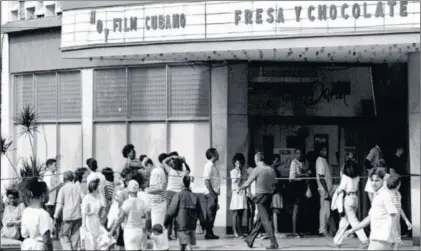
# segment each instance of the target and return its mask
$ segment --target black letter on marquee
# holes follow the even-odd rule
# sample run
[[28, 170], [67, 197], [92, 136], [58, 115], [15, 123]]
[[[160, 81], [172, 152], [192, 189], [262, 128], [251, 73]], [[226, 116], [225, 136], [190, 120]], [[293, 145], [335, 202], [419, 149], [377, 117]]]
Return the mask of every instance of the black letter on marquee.
[[337, 9], [336, 5], [331, 5], [329, 11], [330, 9], [329, 14], [331, 20], [335, 20], [337, 17]]
[[257, 9], [256, 10], [256, 22], [257, 24], [261, 24], [263, 23], [262, 18], [263, 9], [259, 8]]
[[389, 13], [390, 17], [394, 17], [394, 6], [396, 6], [396, 1], [388, 1], [387, 5], [388, 4], [390, 8]]
[[310, 21], [314, 21], [316, 19], [314, 18], [316, 17], [312, 16], [312, 12], [315, 8], [314, 6], [310, 5], [308, 8], [308, 18]]
[[358, 19], [360, 16], [361, 12], [360, 7], [358, 3], [355, 3], [352, 8], [352, 14], [355, 19]]
[[283, 8], [280, 8], [278, 9], [277, 18], [276, 22], [278, 23], [282, 22], [280, 23], [284, 23], [284, 21]]
[[156, 16], [152, 16], [151, 19], [151, 26], [152, 30], [156, 30], [158, 26], [158, 17]]
[[181, 14], [180, 17], [180, 26], [183, 28], [185, 28], [186, 24], [186, 18], [185, 14]]
[[165, 30], [165, 17], [163, 15], [159, 15], [158, 19], [159, 21], [159, 29], [163, 30], [164, 28]]
[[300, 6], [295, 6], [296, 20], [298, 22], [299, 22], [301, 18], [300, 19], [302, 7]]
[[121, 32], [122, 30], [122, 19], [120, 18], [114, 18], [113, 21], [113, 31], [116, 32], [117, 30], [118, 27], [118, 31]]
[[239, 25], [238, 24], [241, 19], [241, 16], [240, 16], [242, 12], [240, 11], [242, 10], [235, 10], [235, 25]]
[[408, 1], [400, 1], [400, 16], [402, 17], [406, 17], [408, 16], [407, 7]]
[[345, 11], [348, 7], [348, 3], [347, 5], [346, 3], [342, 5], [341, 10], [341, 14], [343, 19], [347, 20], [349, 17], [349, 15], [345, 13]]
[[172, 26], [173, 24], [173, 29], [179, 29], [180, 27], [180, 15], [178, 14], [173, 14], [172, 19], [173, 19]]
[[364, 18], [370, 18], [371, 16], [371, 14], [369, 13], [367, 13], [367, 3], [364, 3], [363, 8], [363, 12]]
[[103, 29], [103, 24], [102, 20], [98, 20], [96, 26], [97, 31], [100, 35], [102, 33]]
[[325, 5], [318, 5], [318, 19], [321, 20], [327, 20], [327, 6]]
[[96, 18], [96, 11], [94, 10], [90, 12], [90, 24], [93, 25], [95, 24]]
[[265, 20], [270, 24], [274, 22], [274, 18], [273, 14], [274, 10], [273, 8], [268, 8], [267, 12], [268, 18]]
[[130, 17], [130, 31], [137, 31], [137, 24], [138, 18], [136, 17]]
[[170, 15], [166, 15], [165, 20], [165, 29], [171, 29], [171, 19]]
[[146, 16], [145, 21], [145, 25], [147, 30], [150, 30], [151, 28], [149, 24], [150, 18], [149, 16]]
[[377, 4], [377, 5], [375, 13], [375, 17], [384, 17], [383, 3], [379, 1]]
[[248, 9], [246, 9], [245, 12], [245, 24], [250, 24], [254, 23], [252, 21], [252, 11]]

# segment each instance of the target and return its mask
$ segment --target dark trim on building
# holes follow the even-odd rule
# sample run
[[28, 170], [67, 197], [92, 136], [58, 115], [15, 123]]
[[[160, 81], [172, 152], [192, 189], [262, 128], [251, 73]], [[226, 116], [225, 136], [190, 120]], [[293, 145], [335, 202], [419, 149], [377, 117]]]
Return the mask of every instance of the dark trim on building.
[[20, 21], [9, 22], [1, 26], [1, 34], [5, 34], [25, 31], [42, 29], [49, 28], [61, 27], [62, 21], [62, 17], [60, 16], [56, 16], [54, 17], [38, 18], [36, 19]]
[[[125, 6], [136, 5], [159, 4], [177, 3], [179, 2], [186, 3], [185, 1], [175, 0], [138, 0], [136, 1], [61, 1], [61, 9], [64, 11], [82, 9], [87, 9], [106, 8], [120, 6], [118, 7]], [[188, 2], [203, 2], [207, 0], [205, 0], [192, 0]]]

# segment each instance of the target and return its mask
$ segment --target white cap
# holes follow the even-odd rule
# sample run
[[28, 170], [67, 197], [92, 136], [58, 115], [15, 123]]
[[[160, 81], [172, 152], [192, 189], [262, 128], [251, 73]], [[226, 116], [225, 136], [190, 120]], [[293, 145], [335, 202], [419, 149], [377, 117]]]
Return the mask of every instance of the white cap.
[[138, 182], [134, 180], [130, 180], [128, 184], [127, 188], [129, 192], [137, 193], [139, 190], [139, 186]]

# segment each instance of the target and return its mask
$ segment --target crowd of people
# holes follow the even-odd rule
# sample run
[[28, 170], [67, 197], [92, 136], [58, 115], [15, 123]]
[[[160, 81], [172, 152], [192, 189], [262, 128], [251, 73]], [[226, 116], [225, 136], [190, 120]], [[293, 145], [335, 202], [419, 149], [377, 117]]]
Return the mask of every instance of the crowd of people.
[[[148, 248], [148, 238], [152, 241], [154, 250], [169, 250], [169, 240], [178, 239], [181, 250], [192, 249], [196, 244], [196, 228], [199, 222], [205, 233], [205, 239], [220, 239], [214, 232], [214, 224], [219, 206], [218, 202], [221, 184], [221, 174], [216, 164], [219, 159], [218, 151], [214, 148], [208, 149], [205, 154], [207, 161], [203, 169], [204, 187], [204, 207], [198, 195], [191, 191], [190, 184], [195, 180], [185, 158], [175, 152], [159, 154], [157, 166], [146, 154], [136, 158], [136, 151], [131, 143], [122, 148], [124, 164], [121, 172], [115, 172], [109, 167], [99, 170], [97, 160], [91, 158], [86, 161], [86, 166], [64, 173], [61, 181], [57, 173], [57, 162], [54, 158], [46, 161], [47, 170], [42, 177], [33, 177], [25, 183], [30, 194], [29, 205], [19, 203], [19, 191], [7, 189], [7, 203], [2, 216], [1, 237], [22, 240], [22, 250], [53, 250], [52, 239], [59, 239], [64, 250], [108, 250], [112, 249], [143, 250]], [[237, 152], [232, 159], [232, 169], [229, 173], [231, 182], [231, 197], [229, 208], [233, 213], [233, 232], [235, 238], [243, 238], [250, 249], [258, 237], [271, 239], [269, 249], [278, 249], [277, 235], [279, 231], [279, 214], [287, 205], [291, 204], [292, 235], [298, 239], [303, 236], [297, 228], [297, 218], [302, 200], [312, 196], [309, 183], [311, 174], [315, 172], [320, 201], [319, 236], [328, 236], [331, 210], [337, 210], [341, 216], [338, 229], [333, 239], [334, 245], [339, 247], [347, 236], [355, 233], [364, 247], [375, 250], [397, 249], [400, 244], [400, 217], [404, 220], [409, 230], [412, 226], [401, 207], [400, 179], [397, 169], [400, 162], [392, 161], [388, 169], [379, 146], [374, 146], [363, 162], [370, 174], [365, 189], [371, 199], [371, 208], [367, 217], [360, 222], [356, 215], [358, 208], [358, 187], [361, 171], [352, 154], [348, 154], [341, 171], [341, 180], [339, 186], [333, 184], [326, 146], [322, 146], [318, 151], [314, 172], [309, 166], [301, 149], [295, 149], [295, 158], [289, 163], [288, 178], [284, 178], [279, 168], [280, 156], [258, 152], [254, 156], [255, 167], [247, 167], [244, 155]], [[368, 239], [363, 229], [369, 225], [371, 231]], [[404, 154], [399, 148], [396, 153], [397, 158]]]

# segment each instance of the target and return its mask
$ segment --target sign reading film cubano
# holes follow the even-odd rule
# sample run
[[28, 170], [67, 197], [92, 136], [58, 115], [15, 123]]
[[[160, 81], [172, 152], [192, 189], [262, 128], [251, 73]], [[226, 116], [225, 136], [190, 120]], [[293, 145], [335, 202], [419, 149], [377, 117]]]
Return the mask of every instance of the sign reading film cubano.
[[185, 1], [176, 3], [133, 5], [80, 10], [63, 11], [62, 26], [62, 47], [80, 46], [97, 44], [186, 40], [221, 38], [235, 38], [279, 35], [284, 36], [300, 34], [332, 34], [336, 32], [347, 33], [370, 31], [382, 31], [413, 28], [419, 28], [420, 20], [420, 7], [418, 1], [320, 1], [317, 5], [311, 2], [283, 1], [223, 1], [189, 2]]

